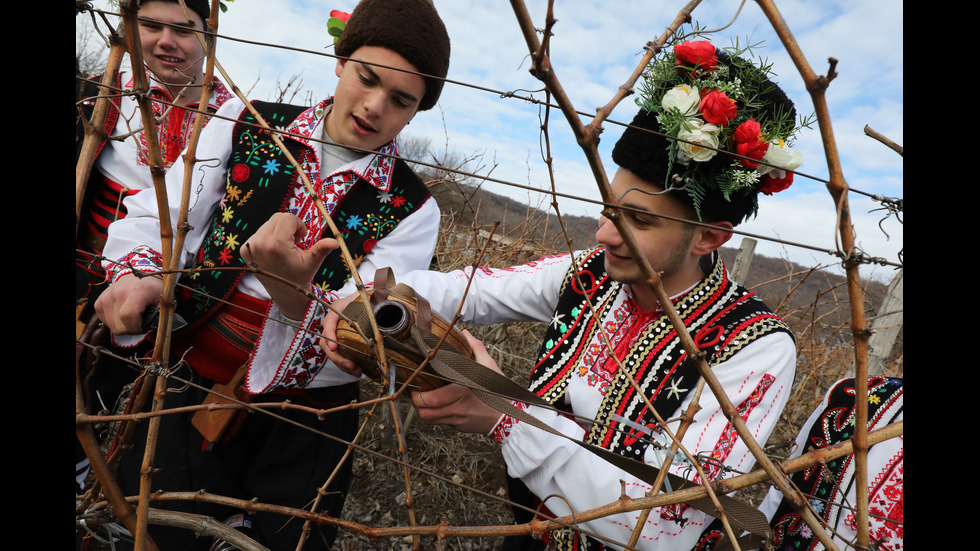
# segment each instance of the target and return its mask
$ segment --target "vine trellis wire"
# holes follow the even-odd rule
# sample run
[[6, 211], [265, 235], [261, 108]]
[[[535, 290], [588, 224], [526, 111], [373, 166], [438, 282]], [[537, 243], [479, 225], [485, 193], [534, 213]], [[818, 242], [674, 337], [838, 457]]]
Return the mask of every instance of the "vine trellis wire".
[[[869, 445], [903, 434], [901, 422], [868, 434], [866, 400], [857, 399], [857, 432], [850, 442], [828, 449], [818, 458], [809, 454], [777, 465], [754, 440], [736, 414], [729, 418], [747, 444], [762, 469], [688, 489], [661, 493], [657, 485], [647, 498], [615, 502], [568, 517], [524, 525], [469, 527], [415, 525], [387, 528], [373, 527], [331, 518], [312, 510], [299, 510], [195, 492], [149, 495], [149, 484], [144, 484], [134, 508], [114, 483], [113, 468], [118, 452], [104, 456], [93, 430], [94, 423], [120, 422], [120, 439], [127, 440], [133, 420], [150, 419], [151, 429], [144, 455], [145, 466], [152, 466], [154, 423], [173, 410], [161, 411], [162, 401], [154, 398], [150, 412], [143, 412], [156, 383], [155, 394], [161, 397], [166, 378], [181, 380], [172, 369], [181, 363], [168, 357], [170, 329], [177, 277], [187, 271], [175, 264], [183, 238], [192, 171], [187, 171], [176, 236], [171, 236], [161, 158], [151, 115], [146, 82], [138, 82], [134, 89], [143, 116], [156, 192], [161, 205], [165, 292], [161, 300], [161, 325], [152, 357], [133, 363], [147, 377], [132, 414], [91, 416], [82, 396], [76, 365], [76, 433], [89, 458], [97, 481], [75, 508], [78, 518], [98, 503], [110, 504], [116, 517], [134, 536], [138, 545], [153, 548], [145, 533], [149, 521], [185, 527], [199, 520], [154, 509], [150, 505], [154, 500], [191, 499], [228, 503], [247, 509], [271, 510], [309, 522], [329, 523], [376, 538], [411, 535], [415, 549], [420, 545], [419, 536], [435, 536], [440, 544], [446, 537], [471, 537], [542, 532], [629, 510], [648, 511], [652, 508], [733, 491], [761, 483], [773, 484], [794, 504], [826, 548], [835, 549], [831, 537], [805, 504], [806, 499], [787, 483], [785, 475], [834, 457], [854, 452], [858, 487], [867, 487], [866, 456]], [[577, 110], [564, 92], [555, 67], [550, 64], [548, 43], [555, 21], [550, 2], [543, 31], [536, 28], [522, 0], [510, 0], [532, 60], [531, 72], [543, 82], [548, 100], [446, 79], [448, 83], [496, 94], [503, 99], [518, 99], [544, 109], [542, 156], [551, 174], [552, 163], [547, 123], [551, 110], [558, 109], [571, 127], [594, 174], [601, 200], [559, 192], [553, 178], [550, 191], [416, 159], [406, 159], [416, 164], [519, 189], [547, 193], [552, 199], [552, 207], [561, 222], [558, 199], [572, 199], [615, 206], [597, 150], [598, 137], [604, 123], [627, 126], [606, 118], [631, 89], [658, 51], [690, 17], [702, 0], [692, 0], [682, 8], [661, 36], [645, 45], [645, 55], [614, 98], [593, 115]], [[901, 218], [902, 200], [848, 188], [838, 156], [825, 93], [835, 76], [835, 59], [830, 61], [827, 75], [815, 74], [772, 0], [757, 0], [799, 71], [814, 103], [830, 176], [826, 180], [802, 173], [796, 175], [825, 183], [837, 211], [837, 246], [831, 249], [756, 235], [749, 236], [822, 252], [838, 257], [845, 268], [854, 348], [854, 373], [860, 397], [867, 394], [868, 327], [859, 268], [865, 262], [901, 267], [900, 263], [870, 256], [859, 249], [849, 213], [848, 193], [857, 192], [879, 201], [888, 214]], [[120, 1], [121, 26], [114, 28], [105, 16], [113, 15], [76, 0], [76, 11], [87, 11], [105, 23], [109, 52], [100, 93], [76, 170], [76, 221], [91, 165], [108, 97], [122, 93], [109, 85], [127, 53], [136, 67], [141, 59], [136, 28], [138, 1]], [[413, 464], [406, 449], [400, 447], [398, 457], [386, 456], [359, 444], [355, 439], [348, 448], [402, 466], [407, 495], [411, 497], [410, 473], [417, 473], [461, 485], [445, 475]], [[647, 263], [618, 217], [612, 217], [662, 304], [670, 304], [660, 286], [658, 273]], [[217, 522], [194, 528], [234, 541], [242, 550], [262, 548]], [[858, 548], [869, 547], [867, 494], [857, 492]], [[402, 390], [345, 407], [363, 407], [373, 412], [376, 405], [387, 405], [397, 423], [400, 418], [395, 404]], [[216, 68], [226, 84], [249, 105], [247, 100], [216, 59], [209, 48], [205, 82], [210, 82]], [[703, 360], [699, 361], [703, 385], [732, 410], [723, 390]], [[229, 396], [227, 408], [245, 408], [274, 417], [276, 408], [299, 408], [288, 404], [246, 404]], [[667, 312], [692, 358], [700, 358], [700, 353], [674, 311]], [[199, 112], [185, 158], [187, 165], [199, 161], [193, 156], [204, 118]], [[218, 34], [218, 0], [213, 0], [208, 33], [219, 39], [242, 40]], [[76, 340], [76, 358], [87, 346], [94, 324]], [[322, 204], [317, 204], [335, 235], [340, 235]], [[885, 138], [867, 128], [868, 135], [902, 152]], [[363, 301], [368, 300], [356, 271], [352, 270]], [[467, 489], [488, 499], [503, 499], [469, 487]], [[205, 85], [201, 105], [206, 105], [210, 87]], [[258, 124], [276, 136], [257, 113]], [[628, 547], [636, 544], [638, 529], [629, 543], [617, 542]], [[354, 263], [340, 239], [347, 262]], [[385, 366], [383, 346], [376, 351]], [[374, 342], [382, 342], [374, 325]], [[273, 278], [254, 265], [250, 269]], [[326, 52], [307, 52], [336, 58]], [[272, 43], [265, 46], [295, 49]], [[326, 411], [309, 410], [315, 416]]]

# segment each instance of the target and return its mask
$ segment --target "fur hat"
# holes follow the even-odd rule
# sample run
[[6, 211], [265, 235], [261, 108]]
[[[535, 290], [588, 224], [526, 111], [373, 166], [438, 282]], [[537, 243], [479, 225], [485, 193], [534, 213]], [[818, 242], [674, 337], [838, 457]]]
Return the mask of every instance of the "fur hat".
[[426, 91], [418, 106], [421, 111], [431, 109], [438, 100], [449, 68], [450, 54], [450, 41], [446, 29], [431, 0], [361, 0], [352, 12], [335, 46], [336, 55], [349, 58], [361, 46], [380, 46], [395, 51], [412, 64], [419, 72], [434, 78], [425, 77]]
[[[735, 226], [758, 211], [758, 192], [770, 194], [790, 186], [793, 174], [754, 161], [771, 162], [789, 170], [797, 169], [799, 157], [784, 145], [795, 130], [796, 109], [783, 91], [767, 77], [766, 71], [741, 58], [700, 42], [705, 62], [692, 62], [688, 49], [677, 55], [668, 55], [650, 67], [640, 101], [640, 110], [613, 149], [612, 158], [617, 165], [660, 187], [669, 188], [675, 175], [681, 178], [684, 191], [672, 192], [676, 198], [693, 207], [700, 220], [729, 221]], [[722, 89], [720, 114], [705, 107], [705, 96]], [[682, 152], [684, 144], [667, 136], [703, 143], [719, 151], [689, 146]], [[680, 101], [667, 98], [668, 92], [690, 95]], [[731, 156], [729, 152], [752, 157], [746, 160]], [[744, 128], [751, 128], [755, 131], [739, 133]]]

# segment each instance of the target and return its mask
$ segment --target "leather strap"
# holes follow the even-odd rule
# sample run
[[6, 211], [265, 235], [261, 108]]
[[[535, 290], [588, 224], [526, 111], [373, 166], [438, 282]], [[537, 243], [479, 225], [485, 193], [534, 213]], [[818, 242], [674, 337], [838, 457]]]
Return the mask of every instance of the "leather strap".
[[376, 270], [374, 282], [374, 289], [370, 297], [371, 305], [375, 306], [388, 298], [390, 292], [415, 300], [417, 309], [414, 313], [417, 326], [427, 331], [431, 331], [432, 321], [431, 308], [429, 303], [425, 298], [420, 296], [408, 285], [396, 283], [393, 271], [388, 267]]

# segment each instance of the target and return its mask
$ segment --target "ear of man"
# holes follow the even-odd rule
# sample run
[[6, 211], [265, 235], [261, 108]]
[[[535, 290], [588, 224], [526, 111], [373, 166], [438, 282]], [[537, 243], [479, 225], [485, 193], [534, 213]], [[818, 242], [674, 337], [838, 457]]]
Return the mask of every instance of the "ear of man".
[[734, 226], [731, 222], [727, 221], [710, 222], [711, 226], [696, 226], [692, 242], [692, 252], [697, 255], [701, 256], [712, 253], [721, 247], [731, 239], [733, 235], [732, 231]]

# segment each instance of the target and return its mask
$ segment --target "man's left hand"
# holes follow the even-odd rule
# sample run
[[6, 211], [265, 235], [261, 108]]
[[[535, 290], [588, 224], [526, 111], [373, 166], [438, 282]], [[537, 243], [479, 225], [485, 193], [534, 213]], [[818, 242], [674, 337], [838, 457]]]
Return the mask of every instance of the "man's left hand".
[[[469, 388], [456, 384], [450, 384], [433, 390], [422, 392], [418, 391], [412, 392], [412, 402], [418, 411], [420, 418], [428, 424], [450, 426], [461, 432], [488, 434], [499, 420], [502, 413], [482, 402]], [[463, 331], [474, 353], [476, 361], [500, 374], [500, 369], [489, 355], [481, 341], [472, 336], [468, 331]]]

